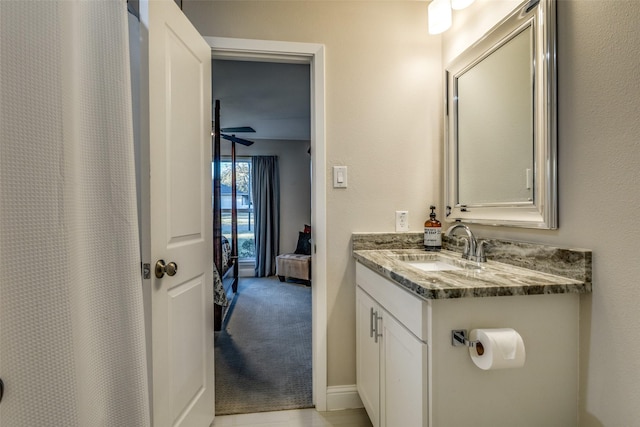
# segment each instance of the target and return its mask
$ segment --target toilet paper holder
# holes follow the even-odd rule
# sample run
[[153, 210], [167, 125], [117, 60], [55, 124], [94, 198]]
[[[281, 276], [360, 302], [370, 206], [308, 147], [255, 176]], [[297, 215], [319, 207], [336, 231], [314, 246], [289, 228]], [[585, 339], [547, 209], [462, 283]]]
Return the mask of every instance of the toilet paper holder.
[[451, 330], [451, 344], [454, 346], [465, 346], [475, 348], [477, 349], [479, 354], [483, 351], [483, 347], [480, 341], [474, 340], [476, 341], [471, 341], [467, 338], [468, 336], [466, 329], [461, 329], [457, 330]]

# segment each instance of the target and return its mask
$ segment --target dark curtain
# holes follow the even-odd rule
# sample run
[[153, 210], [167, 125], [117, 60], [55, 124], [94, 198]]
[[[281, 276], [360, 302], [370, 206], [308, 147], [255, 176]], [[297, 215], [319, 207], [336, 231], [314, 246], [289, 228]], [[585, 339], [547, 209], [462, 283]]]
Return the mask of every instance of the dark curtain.
[[254, 207], [255, 225], [255, 246], [256, 254], [255, 273], [256, 277], [274, 276], [276, 272], [276, 259], [279, 249], [279, 226], [280, 216], [279, 212], [280, 198], [279, 177], [278, 158], [274, 156], [252, 156], [252, 194]]

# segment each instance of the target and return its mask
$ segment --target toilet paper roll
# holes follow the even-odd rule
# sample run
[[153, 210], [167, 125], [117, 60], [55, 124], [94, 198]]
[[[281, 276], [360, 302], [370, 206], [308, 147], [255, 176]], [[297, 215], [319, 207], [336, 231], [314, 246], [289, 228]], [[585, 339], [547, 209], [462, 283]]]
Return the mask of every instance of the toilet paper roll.
[[480, 344], [469, 348], [471, 358], [475, 365], [481, 369], [488, 370], [514, 368], [523, 367], [526, 357], [524, 343], [519, 333], [513, 329], [509, 328], [499, 328], [495, 329], [475, 329], [470, 332], [469, 341], [479, 341]]

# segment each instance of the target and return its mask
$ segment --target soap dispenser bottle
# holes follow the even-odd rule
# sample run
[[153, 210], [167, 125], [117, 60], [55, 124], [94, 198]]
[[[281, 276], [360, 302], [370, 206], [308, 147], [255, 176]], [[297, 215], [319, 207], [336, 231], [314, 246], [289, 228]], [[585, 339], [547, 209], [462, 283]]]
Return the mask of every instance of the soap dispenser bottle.
[[436, 219], [435, 211], [436, 207], [432, 205], [430, 206], [431, 212], [429, 218], [424, 224], [424, 246], [426, 251], [437, 251], [441, 250], [442, 246], [441, 229], [441, 222]]

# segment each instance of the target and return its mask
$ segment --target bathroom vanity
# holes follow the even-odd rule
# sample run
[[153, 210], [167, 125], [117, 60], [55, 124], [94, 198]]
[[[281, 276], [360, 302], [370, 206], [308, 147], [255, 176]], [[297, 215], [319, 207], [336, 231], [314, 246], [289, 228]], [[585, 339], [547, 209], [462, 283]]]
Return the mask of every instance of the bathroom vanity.
[[[354, 234], [352, 239], [356, 270], [356, 352], [358, 392], [375, 427], [553, 427], [577, 426], [578, 390], [579, 297], [591, 290], [591, 251], [491, 239], [479, 244], [465, 223], [538, 229], [558, 229], [557, 165], [556, 0], [525, 0], [480, 38], [468, 40], [471, 44], [445, 67], [444, 220], [467, 232], [465, 249], [454, 239], [443, 239], [443, 251], [429, 254], [422, 249], [422, 233], [376, 234]], [[493, 364], [498, 353], [490, 352], [479, 364], [476, 343], [452, 339], [452, 331], [485, 329], [496, 335], [501, 327], [517, 338], [517, 346], [508, 347], [500, 340], [489, 339], [488, 349], [499, 349], [502, 363]], [[499, 365], [510, 368], [486, 370], [479, 368]], [[517, 348], [517, 359], [508, 349]]]
[[[479, 263], [462, 260], [454, 239], [444, 243], [450, 250], [427, 252], [421, 249], [420, 233], [362, 234], [353, 234], [353, 255], [356, 260], [356, 347], [358, 391], [374, 427], [419, 426], [442, 427], [471, 425], [475, 426], [564, 427], [577, 425], [579, 294], [591, 291], [591, 251], [554, 248], [517, 242], [491, 240], [489, 262]], [[525, 344], [526, 360], [523, 367], [497, 370], [482, 370], [473, 363], [468, 347], [452, 345], [452, 330], [511, 327], [519, 332]]]

